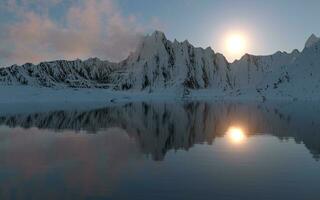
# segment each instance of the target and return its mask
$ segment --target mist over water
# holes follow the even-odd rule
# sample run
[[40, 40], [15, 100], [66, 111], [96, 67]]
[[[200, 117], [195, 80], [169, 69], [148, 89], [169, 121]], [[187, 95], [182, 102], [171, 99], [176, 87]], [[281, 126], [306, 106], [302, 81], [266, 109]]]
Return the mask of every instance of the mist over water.
[[[292, 103], [274, 103], [180, 102], [159, 102], [155, 103], [132, 103], [101, 108], [84, 110], [79, 109], [0, 115], [0, 199], [210, 199], [256, 199], [258, 194], [260, 199], [317, 199], [320, 164], [318, 160], [320, 155], [319, 110], [316, 104]], [[232, 134], [227, 134], [231, 127], [237, 131]]]

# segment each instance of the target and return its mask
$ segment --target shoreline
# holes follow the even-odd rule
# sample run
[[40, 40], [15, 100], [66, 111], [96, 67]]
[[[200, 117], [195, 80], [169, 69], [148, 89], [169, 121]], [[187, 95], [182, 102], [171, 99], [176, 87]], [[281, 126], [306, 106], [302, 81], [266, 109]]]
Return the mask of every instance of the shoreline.
[[292, 98], [286, 98], [273, 96], [264, 101], [257, 93], [247, 93], [242, 95], [236, 96], [227, 95], [221, 91], [217, 91], [210, 89], [192, 91], [189, 95], [183, 97], [178, 94], [179, 90], [172, 89], [148, 93], [144, 91], [114, 91], [107, 89], [89, 89], [85, 88], [81, 89], [67, 88], [60, 89], [48, 88], [42, 88], [26, 86], [0, 86], [0, 115], [20, 113], [41, 112], [56, 110], [86, 110], [105, 107], [116, 106], [120, 106], [129, 103], [158, 103], [182, 103], [199, 101], [198, 102], [220, 103], [269, 104], [284, 104], [312, 102], [316, 102], [320, 101], [319, 99], [303, 99], [295, 100]]

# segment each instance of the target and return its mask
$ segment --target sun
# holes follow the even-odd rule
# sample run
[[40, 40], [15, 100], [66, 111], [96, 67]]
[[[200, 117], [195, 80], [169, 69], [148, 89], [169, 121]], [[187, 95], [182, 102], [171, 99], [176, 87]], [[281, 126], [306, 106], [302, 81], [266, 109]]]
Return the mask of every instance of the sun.
[[240, 33], [234, 33], [227, 35], [226, 40], [226, 48], [228, 52], [228, 54], [232, 57], [237, 57], [241, 56], [245, 53], [246, 47], [246, 39], [244, 35]]

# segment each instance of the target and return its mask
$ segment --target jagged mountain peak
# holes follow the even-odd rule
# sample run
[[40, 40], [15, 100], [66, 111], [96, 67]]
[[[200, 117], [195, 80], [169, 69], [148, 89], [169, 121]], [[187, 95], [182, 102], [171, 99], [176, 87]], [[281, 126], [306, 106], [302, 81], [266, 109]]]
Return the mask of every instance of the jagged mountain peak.
[[299, 55], [300, 54], [299, 50], [295, 49], [290, 53], [289, 53], [285, 51], [278, 51], [270, 55], [255, 55], [247, 53], [242, 56], [239, 60], [236, 60], [232, 63], [236, 63], [240, 61], [255, 59], [271, 58], [277, 58], [284, 57], [295, 57]]
[[160, 31], [154, 31], [151, 35], [147, 35], [141, 39], [140, 43], [137, 48], [134, 52], [130, 54], [127, 60], [129, 62], [137, 61], [138, 62], [142, 59], [146, 60], [155, 54], [162, 51], [168, 43], [171, 43], [166, 37], [164, 33]]
[[164, 32], [157, 30], [155, 31], [151, 34], [151, 37], [155, 38], [159, 39], [157, 38], [162, 39], [166, 39], [166, 37], [164, 33]]
[[141, 40], [141, 44], [144, 45], [147, 43], [149, 43], [153, 45], [158, 44], [156, 43], [160, 44], [167, 40], [167, 39], [164, 33], [160, 31], [157, 30], [155, 31], [150, 35], [147, 35], [142, 38]]
[[190, 43], [186, 38], [182, 43], [188, 44], [189, 46]]
[[213, 51], [213, 49], [209, 46], [204, 50]]
[[298, 49], [294, 49], [291, 53], [292, 55], [296, 55], [300, 54], [300, 51]]
[[93, 57], [89, 58], [86, 60], [85, 61], [93, 62], [102, 61], [98, 58], [96, 57]]
[[307, 48], [311, 47], [315, 44], [319, 42], [320, 42], [320, 37], [318, 37], [314, 34], [312, 34], [307, 40], [305, 44], [305, 48]]

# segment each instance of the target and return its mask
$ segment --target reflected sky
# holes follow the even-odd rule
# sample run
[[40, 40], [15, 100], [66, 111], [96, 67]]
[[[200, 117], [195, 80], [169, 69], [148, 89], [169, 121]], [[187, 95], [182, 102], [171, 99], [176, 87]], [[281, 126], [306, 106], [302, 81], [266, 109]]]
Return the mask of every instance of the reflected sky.
[[[300, 112], [278, 105], [217, 104], [193, 102], [191, 103], [162, 103], [154, 104], [138, 103], [86, 111], [58, 111], [7, 116], [0, 116], [0, 199], [7, 199], [212, 199], [256, 199], [257, 194], [262, 199], [317, 199], [320, 165], [317, 160], [320, 149], [320, 143], [315, 113], [310, 113], [313, 108], [304, 107], [306, 113]], [[296, 105], [291, 105], [295, 110], [300, 108]]]

